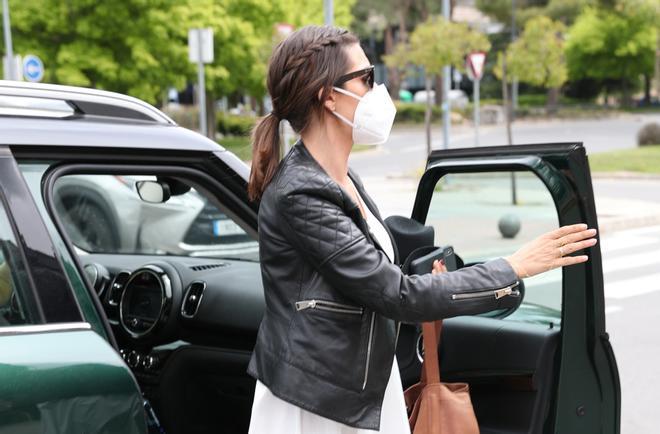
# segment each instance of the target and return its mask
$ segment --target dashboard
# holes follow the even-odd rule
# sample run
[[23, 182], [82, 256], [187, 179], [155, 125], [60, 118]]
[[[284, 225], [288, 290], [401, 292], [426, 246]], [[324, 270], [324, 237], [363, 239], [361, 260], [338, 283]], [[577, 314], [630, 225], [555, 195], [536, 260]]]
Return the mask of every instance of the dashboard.
[[179, 346], [192, 344], [218, 346], [242, 350], [251, 350], [265, 309], [260, 266], [258, 262], [233, 259], [217, 259], [168, 256], [92, 254], [80, 257], [87, 277], [98, 296], [124, 358], [131, 368], [155, 372], [167, 354]]

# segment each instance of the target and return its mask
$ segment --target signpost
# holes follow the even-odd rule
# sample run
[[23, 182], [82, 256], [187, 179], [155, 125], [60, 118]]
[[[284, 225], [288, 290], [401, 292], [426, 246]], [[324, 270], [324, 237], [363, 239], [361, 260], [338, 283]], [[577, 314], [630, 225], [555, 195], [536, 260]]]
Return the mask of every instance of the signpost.
[[26, 55], [23, 59], [22, 66], [23, 64], [23, 76], [27, 81], [34, 82], [39, 82], [43, 79], [44, 73], [44, 67], [43, 63], [40, 58], [34, 55]]
[[213, 32], [212, 28], [204, 28], [202, 29], [190, 29], [188, 36], [189, 61], [198, 64], [198, 101], [200, 125], [200, 132], [206, 136], [208, 136], [206, 108], [205, 86], [204, 63], [212, 63], [214, 59], [213, 38]]
[[468, 75], [474, 83], [474, 95], [473, 93], [474, 108], [475, 144], [475, 148], [479, 146], [479, 135], [480, 113], [479, 100], [480, 102], [480, 80], [483, 74], [486, 56], [485, 52], [480, 51], [472, 53], [467, 56], [467, 67]]

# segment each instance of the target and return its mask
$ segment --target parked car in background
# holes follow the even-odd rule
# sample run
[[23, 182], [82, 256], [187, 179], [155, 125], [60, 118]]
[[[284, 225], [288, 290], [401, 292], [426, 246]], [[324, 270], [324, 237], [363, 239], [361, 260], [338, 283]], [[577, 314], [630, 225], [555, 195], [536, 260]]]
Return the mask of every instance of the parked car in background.
[[[139, 100], [110, 92], [54, 85], [0, 81], [0, 434], [56, 432], [69, 433], [246, 433], [249, 423], [255, 383], [246, 370], [265, 308], [258, 252], [257, 203], [248, 201], [246, 191], [249, 169], [240, 159], [211, 140], [180, 127], [160, 111]], [[520, 305], [513, 309], [445, 320], [440, 355], [443, 381], [468, 381], [481, 433], [619, 433], [620, 393], [617, 366], [605, 327], [602, 266], [599, 243], [591, 249], [590, 261], [564, 269], [550, 281], [522, 280]], [[482, 181], [516, 173], [522, 186], [535, 180], [535, 191], [547, 201], [541, 211], [531, 209], [528, 221], [540, 227], [556, 227], [579, 222], [598, 228], [585, 147], [576, 143], [566, 143], [441, 150], [430, 154], [410, 217], [435, 228], [439, 244], [452, 244], [460, 266], [468, 266], [502, 253], [514, 244], [500, 245], [496, 251], [470, 238], [484, 218], [484, 208], [469, 206], [457, 209], [450, 189], [437, 186], [449, 174], [480, 196], [459, 202], [469, 205], [492, 199], [493, 182]], [[396, 354], [404, 388], [419, 380], [422, 357], [420, 323], [403, 323], [397, 340]], [[360, 366], [369, 366], [367, 350], [360, 352]], [[365, 328], [364, 345], [370, 345], [373, 335]], [[344, 321], [340, 312], [325, 321]]]
[[[461, 109], [465, 109], [469, 103], [469, 99], [467, 95], [463, 90], [459, 89], [451, 89], [449, 92], [449, 98], [450, 104], [454, 107]], [[435, 89], [428, 92], [425, 90], [416, 91], [413, 97], [413, 102], [418, 103], [426, 103], [428, 98], [430, 97], [432, 101], [435, 101]]]

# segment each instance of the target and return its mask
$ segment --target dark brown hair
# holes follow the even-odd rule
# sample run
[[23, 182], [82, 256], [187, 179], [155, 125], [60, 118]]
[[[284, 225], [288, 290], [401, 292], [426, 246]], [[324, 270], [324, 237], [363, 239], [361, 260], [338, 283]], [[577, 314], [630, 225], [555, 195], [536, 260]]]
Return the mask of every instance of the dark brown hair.
[[[306, 129], [314, 115], [321, 117], [324, 102], [330, 93], [333, 84], [339, 77], [347, 72], [349, 60], [344, 46], [354, 43], [359, 43], [359, 39], [347, 30], [331, 26], [306, 26], [294, 32], [276, 46], [270, 58], [267, 79], [267, 88], [272, 100], [273, 111], [259, 121], [252, 132], [252, 166], [248, 186], [248, 197], [252, 200], [259, 199], [276, 171], [280, 156], [279, 122], [283, 119], [288, 120], [295, 132], [299, 134]], [[317, 92], [323, 88], [320, 100]]]

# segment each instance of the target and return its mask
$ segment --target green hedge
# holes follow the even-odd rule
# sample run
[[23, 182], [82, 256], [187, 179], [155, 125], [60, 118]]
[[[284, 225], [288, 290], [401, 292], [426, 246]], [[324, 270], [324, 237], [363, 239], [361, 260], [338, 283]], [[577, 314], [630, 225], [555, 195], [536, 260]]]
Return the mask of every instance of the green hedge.
[[225, 114], [221, 112], [218, 112], [216, 117], [217, 121], [217, 132], [227, 135], [232, 135], [236, 136], [245, 135], [249, 135], [256, 122], [257, 118], [250, 116], [246, 116]]

